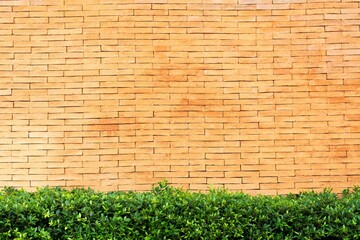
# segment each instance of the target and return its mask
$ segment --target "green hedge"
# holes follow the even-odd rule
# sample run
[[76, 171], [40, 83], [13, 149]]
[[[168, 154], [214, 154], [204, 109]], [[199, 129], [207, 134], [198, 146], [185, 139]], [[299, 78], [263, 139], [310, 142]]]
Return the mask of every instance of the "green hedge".
[[307, 192], [296, 195], [278, 196], [251, 196], [241, 193], [231, 193], [221, 189], [213, 190], [206, 194], [202, 193], [192, 193], [168, 186], [164, 181], [154, 187], [152, 191], [144, 193], [122, 192], [102, 193], [84, 189], [64, 190], [60, 188], [44, 188], [32, 193], [11, 188], [5, 188], [0, 194], [0, 239], [157, 239], [292, 239], [360, 239], [360, 191], [356, 186], [353, 191], [345, 191], [341, 198], [329, 190], [325, 190], [321, 193]]

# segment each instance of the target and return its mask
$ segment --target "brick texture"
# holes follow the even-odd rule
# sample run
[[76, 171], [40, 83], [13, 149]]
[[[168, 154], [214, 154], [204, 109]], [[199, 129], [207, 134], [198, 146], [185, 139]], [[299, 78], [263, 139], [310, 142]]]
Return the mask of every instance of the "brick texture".
[[253, 194], [278, 194], [330, 187], [337, 191], [360, 183], [360, 8], [358, 0], [149, 0], [1, 0], [0, 8], [0, 187], [8, 186], [21, 187], [31, 190], [39, 186], [90, 187], [100, 190], [149, 190], [152, 184], [166, 178], [173, 185], [197, 191], [220, 186]]

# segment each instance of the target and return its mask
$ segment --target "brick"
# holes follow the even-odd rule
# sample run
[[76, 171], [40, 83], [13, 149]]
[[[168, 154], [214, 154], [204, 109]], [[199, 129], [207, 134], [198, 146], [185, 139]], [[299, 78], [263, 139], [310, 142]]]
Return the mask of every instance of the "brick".
[[12, 94], [12, 89], [0, 89], [0, 96], [8, 96]]

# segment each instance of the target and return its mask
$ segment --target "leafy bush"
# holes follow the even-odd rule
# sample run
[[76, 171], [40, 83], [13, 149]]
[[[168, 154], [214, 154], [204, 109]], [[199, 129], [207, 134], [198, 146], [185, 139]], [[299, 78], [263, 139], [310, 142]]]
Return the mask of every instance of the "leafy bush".
[[230, 193], [223, 189], [212, 190], [208, 193], [192, 193], [168, 186], [165, 182], [161, 182], [150, 192], [141, 193], [127, 192], [111, 192], [107, 193], [97, 192], [90, 189], [80, 189], [66, 190], [59, 188], [46, 188], [40, 189], [36, 192], [28, 192], [11, 188], [5, 188], [0, 193], [0, 239], [153, 239], [356, 239], [360, 238], [360, 190], [356, 186], [351, 192], [346, 190], [340, 198], [328, 189], [320, 193], [306, 192], [297, 195], [277, 196], [251, 196], [241, 193]]

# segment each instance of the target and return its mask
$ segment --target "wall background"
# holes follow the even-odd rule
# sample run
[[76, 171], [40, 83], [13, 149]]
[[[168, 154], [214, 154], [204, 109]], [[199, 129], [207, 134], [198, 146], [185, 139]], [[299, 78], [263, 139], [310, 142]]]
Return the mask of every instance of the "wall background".
[[359, 1], [351, 0], [105, 0], [1, 0], [0, 6], [0, 187], [13, 186], [34, 189], [39, 186], [88, 187], [103, 190], [149, 190], [152, 184], [166, 178], [172, 184], [195, 190], [205, 190], [210, 186], [224, 186], [232, 190], [241, 190], [253, 194], [280, 194], [309, 189], [320, 189], [331, 186], [337, 191], [360, 183], [360, 40]]

